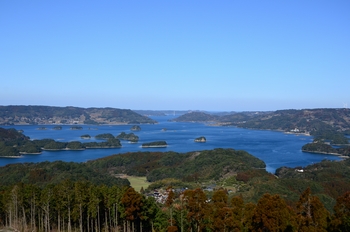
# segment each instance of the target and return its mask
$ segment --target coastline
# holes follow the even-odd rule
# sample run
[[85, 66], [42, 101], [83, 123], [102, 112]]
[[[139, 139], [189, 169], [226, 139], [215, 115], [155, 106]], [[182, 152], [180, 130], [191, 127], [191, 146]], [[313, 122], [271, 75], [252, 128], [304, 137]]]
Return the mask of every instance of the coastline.
[[21, 155], [19, 156], [0, 156], [0, 158], [11, 158], [12, 159], [23, 158], [23, 156]]
[[341, 154], [337, 153], [330, 153], [319, 151], [310, 151], [302, 150], [302, 152], [308, 153], [319, 154], [323, 154], [330, 155], [339, 156], [341, 158], [345, 158], [343, 159], [350, 158], [349, 156], [345, 156]]
[[154, 146], [150, 145], [152, 146], [142, 146], [142, 148], [163, 148], [168, 146], [166, 145], [152, 145]]

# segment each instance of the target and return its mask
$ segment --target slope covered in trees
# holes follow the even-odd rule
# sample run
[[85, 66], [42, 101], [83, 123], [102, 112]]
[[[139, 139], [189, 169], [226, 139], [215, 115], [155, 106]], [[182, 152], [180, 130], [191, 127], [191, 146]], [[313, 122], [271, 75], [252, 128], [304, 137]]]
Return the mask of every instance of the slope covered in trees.
[[265, 169], [265, 163], [257, 158], [244, 151], [239, 151], [231, 149], [217, 149], [212, 150], [184, 153], [168, 152], [164, 153], [158, 152], [137, 152], [110, 156], [87, 162], [94, 168], [105, 169], [106, 171], [111, 170], [118, 174], [136, 175], [141, 176], [146, 176], [148, 180], [152, 182], [168, 178], [175, 178], [185, 182], [207, 181], [213, 179], [217, 180], [225, 176], [228, 177], [236, 174], [240, 171], [244, 171], [254, 169]]
[[158, 202], [152, 197], [148, 197], [137, 192], [131, 187], [97, 185], [84, 181], [72, 181], [66, 180], [54, 185], [49, 185], [45, 187], [38, 187], [34, 185], [21, 183], [11, 186], [0, 188], [0, 226], [12, 231], [85, 231], [134, 231], [138, 232], [169, 231], [303, 231], [348, 231], [350, 227], [348, 220], [350, 216], [349, 198], [350, 192], [345, 193], [337, 199], [333, 213], [328, 212], [324, 207], [319, 198], [313, 194], [310, 188], [305, 189], [294, 203], [295, 208], [291, 207], [280, 195], [264, 194], [257, 203], [245, 202], [241, 196], [230, 196], [226, 189], [216, 189], [210, 196], [200, 188], [186, 190], [182, 192], [177, 192], [169, 186], [164, 194], [165, 202]]
[[88, 181], [94, 184], [104, 184], [109, 186], [114, 185], [129, 185], [129, 182], [125, 179], [116, 178], [108, 173], [105, 172], [98, 169], [94, 169], [90, 167], [85, 163], [78, 163], [70, 162], [56, 161], [54, 162], [28, 163], [18, 164], [10, 164], [0, 168], [0, 180], [1, 186], [6, 186], [13, 185], [17, 183], [34, 184], [38, 186], [44, 186], [52, 184], [56, 184], [66, 179], [70, 179], [72, 181]]
[[[150, 231], [190, 231], [310, 231], [346, 231], [350, 226], [347, 220], [350, 210], [349, 202], [350, 190], [350, 160], [338, 161], [325, 161], [305, 167], [293, 168], [281, 167], [274, 175], [266, 172], [264, 163], [246, 152], [229, 149], [216, 149], [207, 151], [183, 153], [167, 152], [139, 152], [116, 155], [84, 163], [48, 162], [38, 163], [12, 164], [0, 168], [0, 227], [5, 226], [21, 230], [48, 231], [52, 229], [63, 231], [77, 230], [82, 231], [119, 230]], [[128, 180], [116, 178], [117, 174], [146, 176], [152, 183], [148, 189], [141, 193], [124, 186], [129, 185]], [[162, 195], [162, 199], [153, 194], [154, 187], [158, 189], [157, 196]]]

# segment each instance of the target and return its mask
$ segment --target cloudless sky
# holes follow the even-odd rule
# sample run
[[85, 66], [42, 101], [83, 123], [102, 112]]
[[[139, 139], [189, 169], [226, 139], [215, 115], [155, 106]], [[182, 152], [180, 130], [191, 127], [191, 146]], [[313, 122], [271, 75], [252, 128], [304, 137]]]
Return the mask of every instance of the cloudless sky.
[[63, 0], [57, 1], [39, 0], [5, 0], [0, 2], [0, 105], [33, 105], [99, 107], [112, 107], [125, 109], [242, 111], [249, 110], [267, 110], [313, 108], [341, 108], [350, 104], [350, 0], [298, 0], [288, 1], [266, 0], [231, 0], [227, 1], [187, 0], [144, 0], [140, 1], [108, 0], [95, 1], [89, 0]]

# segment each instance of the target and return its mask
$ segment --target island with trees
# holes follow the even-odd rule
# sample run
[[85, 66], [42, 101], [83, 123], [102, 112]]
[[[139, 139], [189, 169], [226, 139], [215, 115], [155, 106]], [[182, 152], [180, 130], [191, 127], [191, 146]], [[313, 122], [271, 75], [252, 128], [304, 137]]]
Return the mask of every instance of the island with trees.
[[85, 134], [80, 136], [82, 140], [83, 139], [91, 139], [91, 136], [89, 134]]
[[97, 143], [97, 142], [82, 143], [78, 141], [65, 142], [61, 142], [50, 139], [32, 140], [27, 136], [24, 135], [20, 132], [15, 129], [5, 129], [0, 127], [0, 157], [18, 157], [24, 154], [40, 154], [44, 150], [50, 151], [79, 150], [105, 148], [118, 148], [122, 147], [120, 140], [114, 137], [105, 139], [107, 141]]
[[206, 142], [206, 138], [204, 136], [200, 136], [202, 137], [195, 138], [194, 142], [201, 143], [205, 143]]
[[116, 137], [110, 133], [102, 133], [104, 134], [99, 134], [94, 137], [97, 139], [111, 139]]
[[128, 133], [128, 134], [124, 132], [121, 132], [120, 134], [116, 136], [117, 139], [131, 141], [129, 142], [136, 143], [139, 141], [139, 137], [133, 133]]
[[155, 142], [144, 143], [142, 144], [142, 148], [160, 148], [167, 147], [168, 145], [166, 141], [153, 141]]
[[133, 131], [140, 131], [141, 129], [142, 128], [138, 125], [133, 125], [135, 126], [132, 126], [130, 130]]

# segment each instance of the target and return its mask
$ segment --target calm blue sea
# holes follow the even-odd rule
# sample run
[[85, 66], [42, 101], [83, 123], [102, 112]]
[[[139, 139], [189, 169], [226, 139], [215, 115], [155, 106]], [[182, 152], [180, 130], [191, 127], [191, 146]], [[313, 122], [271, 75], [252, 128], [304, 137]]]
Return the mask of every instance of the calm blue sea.
[[[338, 156], [307, 153], [301, 152], [301, 147], [305, 144], [312, 141], [312, 137], [308, 136], [288, 134], [272, 131], [242, 129], [234, 127], [226, 127], [212, 126], [201, 123], [183, 123], [169, 122], [168, 120], [176, 117], [172, 115], [170, 116], [163, 116], [151, 117], [160, 123], [153, 125], [140, 125], [142, 130], [134, 132], [130, 130], [132, 125], [115, 125], [111, 126], [107, 125], [96, 126], [88, 125], [82, 125], [83, 130], [71, 130], [69, 125], [62, 126], [62, 130], [53, 130], [53, 125], [45, 126], [48, 130], [38, 130], [39, 126], [7, 126], [3, 128], [14, 128], [24, 130], [24, 134], [28, 136], [32, 139], [39, 139], [50, 138], [59, 141], [80, 141], [85, 142], [94, 141], [94, 139], [84, 140], [79, 137], [84, 134], [94, 135], [105, 133], [110, 133], [116, 136], [121, 132], [130, 133], [132, 132], [140, 137], [140, 141], [135, 144], [122, 141], [122, 148], [112, 149], [89, 149], [82, 151], [45, 151], [39, 155], [25, 155], [20, 158], [0, 158], [0, 167], [13, 163], [52, 161], [60, 160], [78, 162], [83, 162], [115, 154], [138, 151], [169, 151], [184, 152], [206, 150], [217, 148], [232, 148], [238, 150], [244, 150], [264, 161], [267, 166], [266, 170], [270, 172], [274, 173], [276, 169], [282, 166], [294, 167], [299, 166], [305, 166], [325, 159], [332, 160], [340, 160]], [[141, 143], [148, 142], [157, 141], [164, 140], [168, 143], [168, 148], [141, 148]], [[194, 139], [200, 136], [206, 136], [207, 143], [195, 143]]]

